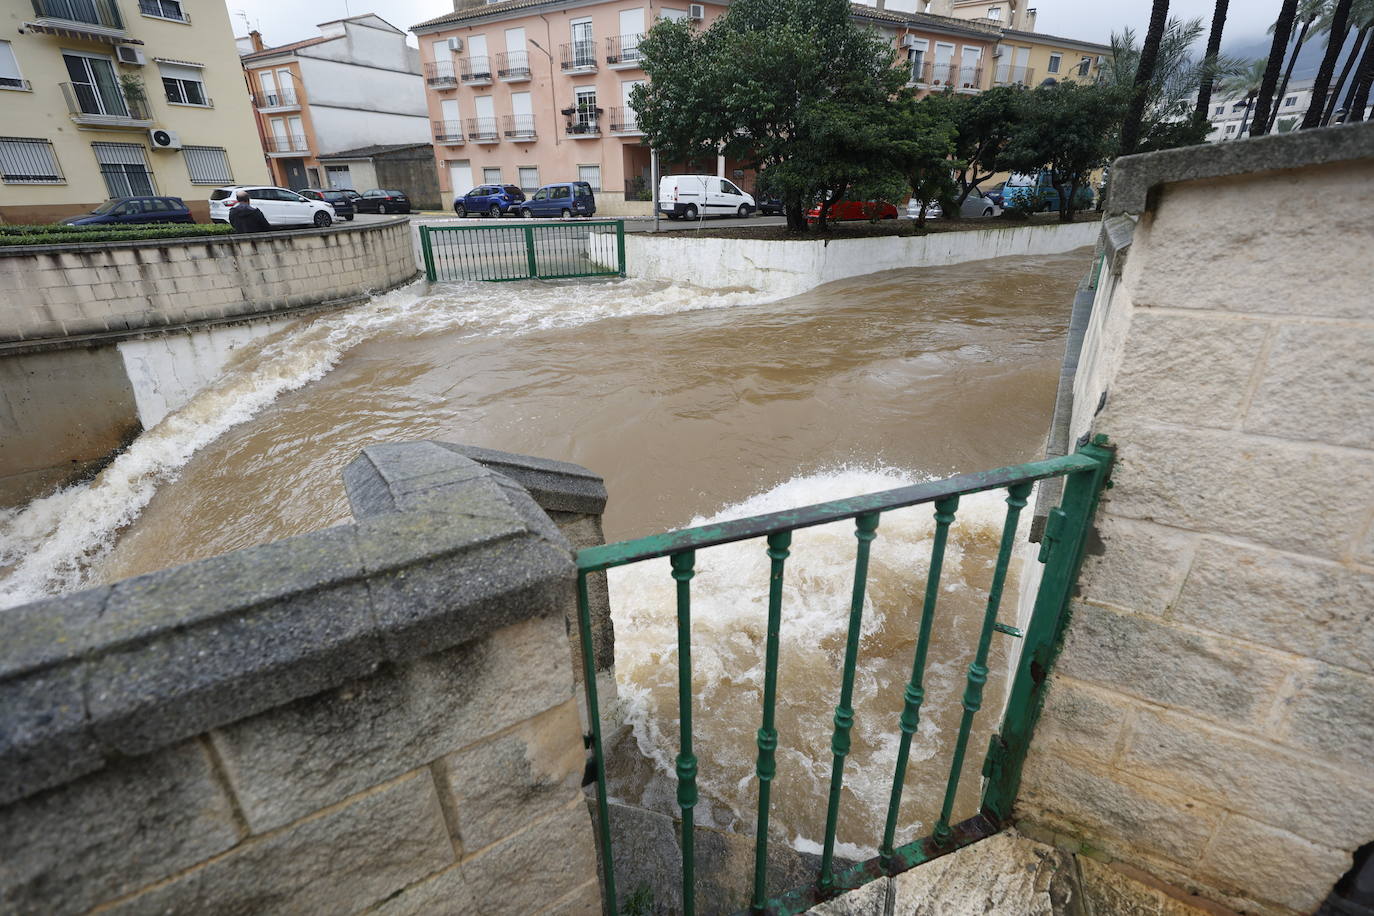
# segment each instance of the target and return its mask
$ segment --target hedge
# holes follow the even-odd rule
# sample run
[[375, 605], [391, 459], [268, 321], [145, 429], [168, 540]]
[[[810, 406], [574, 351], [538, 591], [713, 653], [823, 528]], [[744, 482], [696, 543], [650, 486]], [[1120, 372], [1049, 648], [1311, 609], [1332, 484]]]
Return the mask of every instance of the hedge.
[[166, 225], [125, 227], [50, 225], [0, 225], [0, 247], [106, 242], [206, 237], [233, 233], [232, 227], [225, 224], [170, 224]]

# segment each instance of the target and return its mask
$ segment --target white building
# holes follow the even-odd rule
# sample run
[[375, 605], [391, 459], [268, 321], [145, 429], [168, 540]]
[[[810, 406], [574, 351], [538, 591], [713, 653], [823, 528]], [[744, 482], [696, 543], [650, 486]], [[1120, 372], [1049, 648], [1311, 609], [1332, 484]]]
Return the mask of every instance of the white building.
[[[1245, 93], [1214, 93], [1208, 115], [1213, 127], [1207, 138], [1209, 142], [1233, 140], [1250, 134], [1254, 107], [1252, 100], [1248, 105]], [[1275, 99], [1274, 134], [1297, 129], [1305, 116], [1311, 100], [1313, 79], [1291, 80], [1284, 93]], [[1348, 89], [1348, 85], [1342, 89], [1341, 103]], [[1366, 108], [1366, 120], [1370, 110]]]

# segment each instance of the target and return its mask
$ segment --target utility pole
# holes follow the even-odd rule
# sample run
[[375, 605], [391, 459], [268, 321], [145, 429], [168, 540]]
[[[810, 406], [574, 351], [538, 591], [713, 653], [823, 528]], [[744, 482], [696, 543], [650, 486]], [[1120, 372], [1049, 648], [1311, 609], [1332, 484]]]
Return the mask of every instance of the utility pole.
[[653, 232], [657, 232], [659, 228], [659, 164], [658, 153], [656, 149], [651, 148], [651, 201], [653, 220]]

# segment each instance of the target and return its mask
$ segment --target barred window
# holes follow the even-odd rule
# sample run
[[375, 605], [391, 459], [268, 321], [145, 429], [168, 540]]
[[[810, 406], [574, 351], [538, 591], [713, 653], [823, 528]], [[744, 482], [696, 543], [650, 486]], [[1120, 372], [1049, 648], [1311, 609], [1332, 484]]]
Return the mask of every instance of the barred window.
[[594, 191], [601, 191], [601, 173], [599, 165], [578, 165], [579, 181], [587, 182]]
[[128, 196], [151, 196], [156, 194], [155, 185], [146, 157], [145, 149], [141, 144], [96, 142], [92, 147], [107, 185], [107, 190], [112, 198]]
[[6, 183], [43, 184], [56, 184], [65, 183], [65, 179], [60, 169], [51, 142], [44, 139], [0, 137], [0, 177]]
[[522, 166], [518, 168], [518, 173], [520, 185], [523, 190], [533, 190], [539, 188], [539, 181], [538, 168], [533, 166]]
[[202, 184], [225, 185], [234, 183], [226, 152], [222, 147], [185, 146], [182, 150], [192, 184]]

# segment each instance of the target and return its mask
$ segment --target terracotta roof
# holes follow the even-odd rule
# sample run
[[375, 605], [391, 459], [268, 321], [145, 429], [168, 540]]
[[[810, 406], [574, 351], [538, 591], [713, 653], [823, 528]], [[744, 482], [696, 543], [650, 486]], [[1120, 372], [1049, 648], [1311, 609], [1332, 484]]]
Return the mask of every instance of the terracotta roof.
[[255, 58], [268, 57], [284, 53], [289, 53], [301, 48], [333, 40], [336, 36], [332, 37], [321, 36], [299, 41], [248, 53], [241, 56], [241, 60], [250, 60]]
[[478, 18], [492, 14], [542, 5], [557, 6], [561, 0], [502, 0], [502, 2], [490, 3], [452, 12], [411, 26], [410, 31], [433, 27]]
[[1038, 40], [1044, 43], [1052, 43], [1090, 47], [1110, 52], [1112, 50], [1110, 45], [1079, 39], [1070, 38], [1025, 30], [1004, 29], [1004, 34]]

